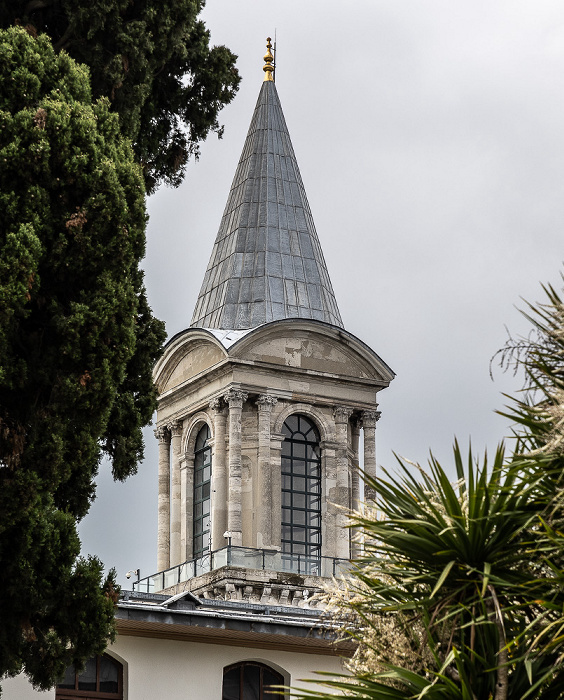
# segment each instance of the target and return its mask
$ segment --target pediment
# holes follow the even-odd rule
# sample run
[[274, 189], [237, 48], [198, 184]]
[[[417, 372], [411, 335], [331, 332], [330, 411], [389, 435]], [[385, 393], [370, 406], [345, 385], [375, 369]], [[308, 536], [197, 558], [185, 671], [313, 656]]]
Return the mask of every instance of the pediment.
[[335, 327], [326, 326], [328, 332], [324, 332], [323, 324], [319, 324], [318, 328], [312, 329], [306, 321], [292, 325], [287, 323], [271, 324], [251, 333], [231, 349], [230, 356], [254, 362], [285, 366], [345, 377], [365, 379], [374, 379], [389, 382], [394, 375], [389, 376], [382, 368], [388, 369], [375, 354], [357, 341], [358, 348], [353, 341], [354, 337], [335, 331]]
[[226, 352], [218, 343], [207, 338], [197, 337], [189, 339], [170, 348], [165, 349], [165, 353], [159, 362], [158, 372], [155, 377], [158, 393], [162, 394], [184, 383], [226, 359]]

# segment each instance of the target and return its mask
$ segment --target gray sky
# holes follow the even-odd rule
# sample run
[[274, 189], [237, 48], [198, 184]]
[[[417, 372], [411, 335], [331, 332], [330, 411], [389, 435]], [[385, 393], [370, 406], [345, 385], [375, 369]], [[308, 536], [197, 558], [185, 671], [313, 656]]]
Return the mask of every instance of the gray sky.
[[[163, 188], [150, 199], [146, 275], [149, 299], [156, 315], [166, 321], [169, 337], [188, 326], [261, 84], [265, 36], [277, 34], [277, 87], [345, 327], [372, 347], [398, 374], [379, 400], [383, 414], [378, 426], [378, 462], [393, 467], [393, 451], [417, 461], [426, 461], [430, 449], [448, 465], [454, 435], [466, 446], [470, 437], [475, 450], [492, 449], [508, 431], [507, 422], [493, 413], [505, 404], [500, 392], [515, 392], [519, 381], [496, 370], [490, 380], [489, 361], [506, 339], [505, 325], [517, 333], [529, 330], [516, 309], [524, 300], [542, 300], [540, 282], [560, 283], [564, 210], [564, 4], [559, 0], [360, 0], [349, 2], [312, 0], [209, 0], [203, 16], [215, 44], [225, 44], [238, 55], [243, 82], [235, 101], [220, 114], [226, 130], [222, 141], [213, 136], [202, 146], [200, 162], [190, 164], [184, 184], [177, 190]], [[107, 566], [116, 566], [121, 584], [128, 569], [141, 567], [142, 577], [156, 571], [157, 451], [152, 429], [146, 429], [146, 461], [126, 484], [113, 484], [105, 465], [101, 470], [97, 499], [81, 527], [84, 552], [99, 555]]]

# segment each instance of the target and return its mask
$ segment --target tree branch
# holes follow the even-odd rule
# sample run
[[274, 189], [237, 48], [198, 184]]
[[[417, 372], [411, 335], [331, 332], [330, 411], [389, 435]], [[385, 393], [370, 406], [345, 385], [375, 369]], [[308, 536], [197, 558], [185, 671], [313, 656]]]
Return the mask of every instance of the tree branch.
[[30, 0], [25, 8], [24, 14], [27, 16], [33, 12], [38, 9], [42, 9], [50, 6], [53, 4], [53, 0]]
[[508, 692], [508, 654], [506, 638], [501, 608], [494, 587], [490, 584], [487, 588], [491, 593], [495, 609], [495, 619], [498, 632], [498, 652], [497, 659], [498, 663], [497, 672], [496, 690], [494, 700], [507, 700]]

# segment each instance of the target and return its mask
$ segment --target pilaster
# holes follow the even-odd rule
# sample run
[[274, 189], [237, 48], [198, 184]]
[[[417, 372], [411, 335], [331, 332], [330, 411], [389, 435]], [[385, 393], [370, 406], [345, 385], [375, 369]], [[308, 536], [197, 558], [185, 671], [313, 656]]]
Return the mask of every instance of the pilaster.
[[350, 504], [348, 445], [348, 427], [349, 419], [352, 413], [352, 409], [345, 406], [338, 406], [334, 408], [336, 448], [336, 487], [335, 502], [338, 508], [336, 514], [336, 557], [346, 559], [350, 558], [348, 519]]
[[191, 452], [186, 452], [181, 461], [181, 475], [183, 518], [182, 528], [185, 534], [185, 543], [183, 547], [184, 559], [185, 561], [193, 558], [193, 520], [194, 498], [194, 465], [195, 461], [193, 449]]
[[256, 493], [255, 506], [258, 518], [257, 529], [257, 547], [262, 548], [272, 546], [273, 542], [273, 494], [271, 448], [271, 412], [278, 399], [266, 394], [260, 396], [257, 401], [258, 413], [258, 486]]
[[180, 491], [181, 495], [180, 502], [180, 545], [181, 561], [183, 562], [190, 558], [187, 553], [188, 539], [188, 534], [187, 529], [188, 525], [187, 520], [187, 499], [188, 495], [187, 490], [187, 464], [186, 453], [181, 454], [179, 462], [180, 466]]

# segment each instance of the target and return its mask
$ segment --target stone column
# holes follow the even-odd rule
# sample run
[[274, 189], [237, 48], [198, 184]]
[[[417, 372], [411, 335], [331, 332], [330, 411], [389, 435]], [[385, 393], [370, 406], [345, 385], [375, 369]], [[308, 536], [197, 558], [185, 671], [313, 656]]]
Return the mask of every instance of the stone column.
[[216, 398], [211, 401], [209, 405], [213, 415], [214, 427], [214, 437], [212, 451], [211, 496], [211, 551], [219, 550], [226, 545], [227, 541], [223, 536], [228, 527], [227, 513], [228, 495], [226, 439], [227, 410], [221, 398]]
[[169, 568], [170, 562], [170, 432], [165, 426], [161, 426], [154, 431], [159, 443], [158, 476], [158, 535], [157, 568], [159, 572]]
[[183, 562], [184, 560], [181, 553], [181, 479], [180, 468], [182, 425], [182, 421], [174, 421], [168, 425], [171, 436], [171, 509], [170, 556], [170, 566], [174, 566]]
[[231, 389], [223, 397], [229, 407], [229, 449], [228, 486], [229, 490], [228, 497], [228, 529], [231, 533], [231, 545], [236, 546], [242, 546], [242, 506], [241, 502], [242, 482], [241, 447], [241, 427], [242, 407], [249, 394], [239, 390]]
[[336, 515], [336, 538], [335, 557], [345, 559], [351, 558], [349, 545], [350, 535], [347, 527], [348, 521], [348, 512], [350, 505], [349, 474], [348, 447], [348, 424], [352, 409], [344, 406], [339, 406], [334, 409], [336, 448], [336, 496], [335, 501], [338, 508]]
[[258, 487], [256, 493], [255, 506], [257, 510], [257, 548], [263, 548], [273, 546], [273, 495], [271, 449], [271, 415], [272, 409], [277, 402], [275, 397], [268, 395], [261, 395], [256, 402], [258, 407]]
[[[359, 452], [360, 424], [359, 418], [354, 418], [351, 423], [351, 438], [352, 456], [351, 479], [352, 490], [351, 499], [351, 508], [358, 512], [360, 508], [360, 495]], [[361, 546], [358, 540], [359, 534], [358, 528], [354, 528], [351, 532], [351, 558], [357, 558], [361, 553]]]
[[[364, 435], [364, 471], [367, 476], [372, 478], [376, 478], [376, 447], [375, 436], [376, 422], [380, 419], [381, 411], [362, 411], [362, 424]], [[365, 502], [374, 501], [376, 496], [374, 489], [365, 483], [364, 496]]]

